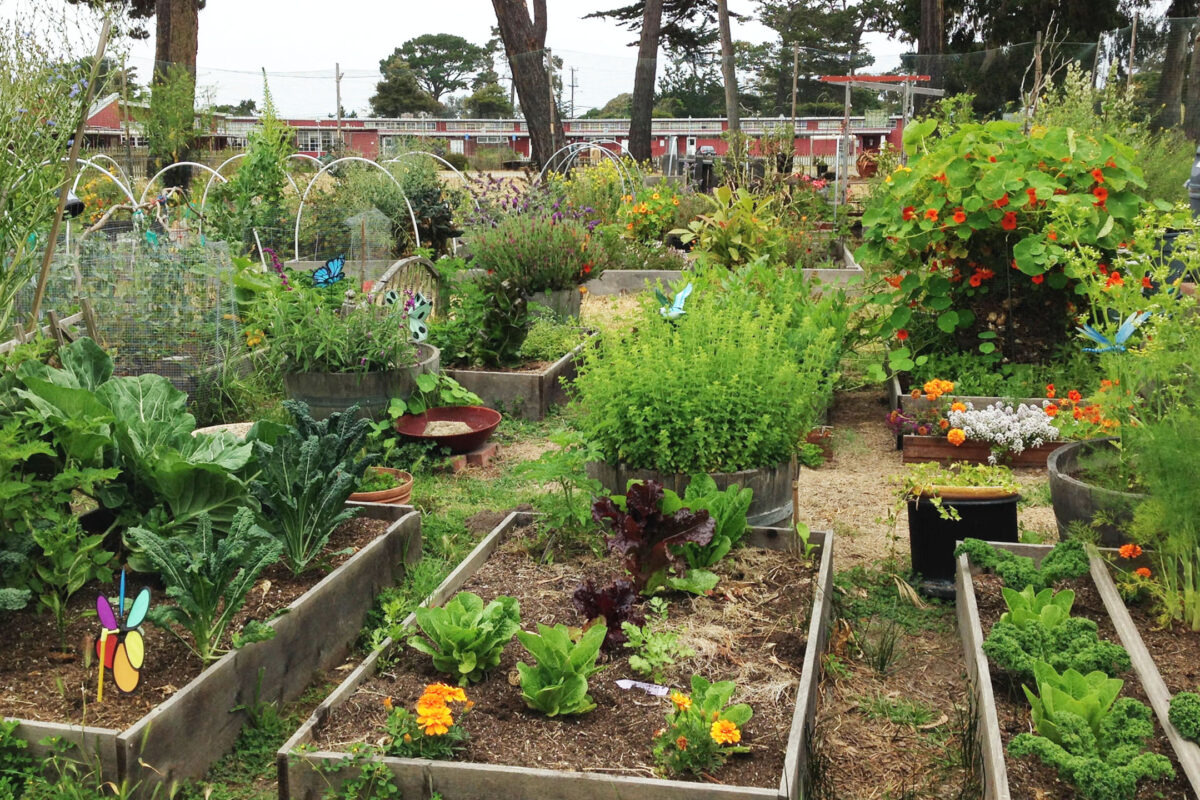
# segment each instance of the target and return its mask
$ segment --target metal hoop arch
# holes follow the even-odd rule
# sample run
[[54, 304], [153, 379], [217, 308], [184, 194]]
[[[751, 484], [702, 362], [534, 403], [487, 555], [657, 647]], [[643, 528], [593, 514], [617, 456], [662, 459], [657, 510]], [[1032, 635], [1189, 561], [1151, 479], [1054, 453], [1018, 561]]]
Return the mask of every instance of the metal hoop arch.
[[[90, 167], [102, 173], [115, 183], [124, 193], [129, 199], [131, 204], [136, 208], [139, 204], [133, 195], [131, 188], [106, 169], [100, 166], [88, 158], [78, 157], [77, 162], [87, 167]], [[73, 193], [78, 183], [80, 174], [82, 174], [82, 167], [76, 177], [76, 178], [71, 190]], [[67, 161], [68, 157], [64, 157], [59, 161]], [[43, 162], [44, 165], [51, 162]]]
[[299, 261], [299, 235], [304, 205], [310, 190], [320, 176], [337, 164], [347, 161], [357, 161], [376, 167], [391, 179], [396, 186], [405, 202], [412, 222], [415, 242], [417, 247], [421, 246], [417, 222], [414, 211], [399, 181], [381, 164], [372, 160], [356, 156], [346, 156], [334, 160], [324, 166], [315, 174], [306, 187], [299, 204], [294, 231], [294, 254], [293, 261]]
[[145, 200], [146, 195], [154, 184], [165, 172], [176, 167], [183, 166], [187, 166], [198, 167], [205, 171], [219, 176], [223, 181], [227, 180], [211, 167], [201, 163], [189, 161], [176, 162], [163, 168], [148, 180], [147, 184], [142, 193], [140, 200], [139, 205]]
[[[122, 177], [125, 186], [132, 187], [132, 182], [122, 166], [114, 158], [103, 153], [94, 153], [90, 157], [77, 159], [80, 161], [94, 166], [94, 162], [99, 159], [103, 159], [111, 163], [115, 167]], [[76, 190], [83, 170], [79, 170], [72, 186], [72, 192]], [[115, 179], [110, 173], [109, 177]]]
[[[444, 158], [433, 153], [425, 151], [409, 151], [394, 158], [386, 160], [382, 163], [386, 164], [391, 163], [395, 163], [409, 156], [418, 155], [430, 157], [442, 163], [456, 174], [462, 181], [464, 186], [470, 192], [470, 182], [463, 173]], [[480, 209], [478, 199], [472, 192], [472, 197], [476, 210]]]
[[[221, 177], [222, 181], [227, 182], [229, 181], [220, 174], [223, 168], [233, 162], [241, 158], [245, 158], [249, 153], [244, 152], [235, 155], [226, 160], [216, 167], [214, 174], [209, 177], [202, 194], [201, 202], [199, 207], [200, 217], [198, 228], [198, 232], [202, 237], [203, 233], [204, 213], [206, 208], [207, 198], [212, 184], [217, 177]], [[285, 176], [295, 192], [299, 193], [299, 188], [289, 173], [285, 172]]]
[[[605, 143], [620, 144], [612, 140], [599, 140], [594, 142], [578, 142], [566, 145], [551, 155], [538, 177], [539, 182], [544, 181], [546, 172], [553, 167], [555, 171], [564, 171], [570, 167], [582, 152], [586, 150], [597, 150], [605, 157], [613, 162], [621, 176], [623, 193], [630, 194], [629, 185], [633, 180], [621, 158], [600, 145]], [[565, 159], [560, 168], [557, 163], [560, 156]]]

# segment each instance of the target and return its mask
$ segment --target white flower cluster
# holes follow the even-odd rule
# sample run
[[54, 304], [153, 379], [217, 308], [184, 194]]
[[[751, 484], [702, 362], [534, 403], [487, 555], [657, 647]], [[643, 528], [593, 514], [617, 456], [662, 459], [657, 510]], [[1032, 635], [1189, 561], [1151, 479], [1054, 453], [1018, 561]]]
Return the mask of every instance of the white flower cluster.
[[1008, 452], [1018, 454], [1028, 447], [1036, 447], [1059, 438], [1059, 431], [1042, 408], [1022, 403], [1015, 408], [998, 402], [979, 411], [967, 402], [965, 411], [950, 411], [948, 418], [950, 427], [963, 429], [967, 440], [986, 441], [993, 447], [989, 462], [995, 464], [999, 455]]

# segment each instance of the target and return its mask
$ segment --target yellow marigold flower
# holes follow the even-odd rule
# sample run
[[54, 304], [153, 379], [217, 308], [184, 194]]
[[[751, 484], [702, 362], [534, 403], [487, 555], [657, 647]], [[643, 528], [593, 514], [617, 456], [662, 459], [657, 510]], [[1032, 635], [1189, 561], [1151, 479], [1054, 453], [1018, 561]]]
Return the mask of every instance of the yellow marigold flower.
[[966, 440], [965, 432], [959, 428], [953, 428], [947, 432], [947, 438], [950, 443], [956, 446], [961, 446]]
[[713, 741], [719, 744], [735, 744], [741, 741], [741, 733], [737, 726], [731, 721], [727, 720], [717, 720], [711, 725], [710, 734]]
[[956, 412], [963, 412], [967, 410], [965, 404], [961, 402], [955, 402], [951, 405], [950, 410]]
[[451, 686], [441, 683], [427, 685], [423, 696], [429, 698], [437, 698], [445, 702], [466, 702], [467, 698], [464, 690], [460, 687]]
[[407, 743], [411, 743], [412, 739], [412, 738], [411, 734], [407, 733], [405, 733], [403, 737], [403, 741]]
[[453, 723], [453, 719], [449, 709], [442, 705], [435, 709], [427, 709], [423, 713], [418, 706], [419, 715], [416, 721], [426, 735], [442, 735], [448, 732], [449, 728]]
[[675, 743], [679, 750], [683, 751], [687, 749], [687, 741], [686, 737], [682, 735], [677, 738]]
[[670, 698], [671, 700], [679, 711], [684, 711], [691, 707], [692, 703], [692, 699], [686, 695], [676, 691], [671, 693]]
[[660, 199], [660, 194], [656, 192], [651, 195], [652, 199], [656, 200]]
[[674, 206], [678, 206], [679, 205], [679, 201], [678, 197], [673, 197], [672, 202]]
[[383, 698], [383, 705], [387, 711], [393, 711], [393, 702], [391, 696]]

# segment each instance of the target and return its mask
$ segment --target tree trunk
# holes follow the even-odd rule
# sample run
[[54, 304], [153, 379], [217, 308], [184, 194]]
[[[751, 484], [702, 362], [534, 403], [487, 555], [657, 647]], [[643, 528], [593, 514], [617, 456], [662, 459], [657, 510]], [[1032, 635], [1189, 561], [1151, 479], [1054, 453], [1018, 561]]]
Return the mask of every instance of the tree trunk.
[[722, 59], [722, 69], [725, 86], [726, 109], [728, 124], [728, 130], [732, 132], [740, 131], [740, 118], [738, 102], [738, 92], [734, 57], [727, 0], [717, 0], [719, 29]]
[[1192, 44], [1190, 67], [1188, 75], [1183, 125], [1185, 133], [1192, 142], [1200, 142], [1200, 26], [1197, 26]]
[[[944, 0], [921, 0], [921, 14], [918, 41], [918, 74], [929, 75], [931, 79], [928, 85], [934, 88], [943, 88], [944, 74], [942, 61], [945, 45], [944, 14]], [[918, 95], [916, 101], [922, 105], [934, 99], [930, 96]]]
[[1189, 0], [1173, 0], [1166, 14], [1168, 23], [1167, 42], [1160, 81], [1155, 98], [1156, 113], [1153, 122], [1156, 127], [1163, 128], [1178, 126], [1180, 122], [1182, 96], [1192, 30], [1191, 23], [1178, 18], [1191, 16], [1195, 11], [1195, 4]]
[[633, 94], [631, 106], [631, 123], [629, 137], [629, 154], [638, 161], [648, 161], [652, 155], [651, 143], [653, 106], [663, 0], [645, 0], [637, 64], [635, 70]]
[[[156, 18], [155, 67], [153, 77], [153, 86], [159, 86], [167, 81], [169, 69], [173, 65], [178, 65], [186, 69], [192, 78], [190, 104], [194, 107], [196, 64], [198, 45], [198, 0], [156, 0]], [[163, 176], [163, 185], [185, 188], [190, 184], [191, 167], [182, 167], [172, 170]], [[176, 160], [187, 160], [189, 153], [173, 154], [155, 151], [152, 143], [151, 167], [156, 171]], [[156, 95], [152, 90], [151, 103], [153, 108]], [[158, 95], [160, 103], [163, 95]]]
[[562, 124], [551, 103], [551, 87], [545, 63], [546, 0], [533, 0], [533, 17], [531, 21], [525, 0], [492, 0], [500, 32], [510, 66], [512, 77], [531, 139], [533, 161], [543, 166], [560, 147], [564, 139]]

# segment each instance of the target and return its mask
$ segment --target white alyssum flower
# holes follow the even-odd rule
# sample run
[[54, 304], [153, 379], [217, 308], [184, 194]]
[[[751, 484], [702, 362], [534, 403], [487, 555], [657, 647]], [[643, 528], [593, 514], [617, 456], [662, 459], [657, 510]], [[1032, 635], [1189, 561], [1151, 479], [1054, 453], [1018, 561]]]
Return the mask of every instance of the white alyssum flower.
[[1059, 431], [1042, 408], [1027, 403], [1015, 407], [997, 402], [982, 409], [976, 409], [968, 402], [965, 411], [951, 411], [948, 416], [950, 427], [962, 429], [967, 439], [988, 442], [992, 448], [991, 463], [995, 463], [999, 455], [1008, 452], [1018, 454], [1031, 447], [1035, 447], [1059, 439]]

